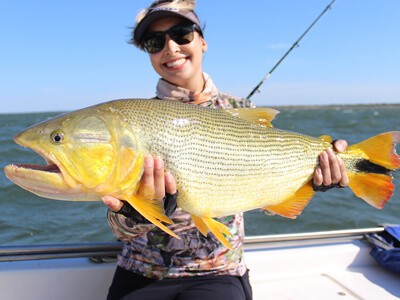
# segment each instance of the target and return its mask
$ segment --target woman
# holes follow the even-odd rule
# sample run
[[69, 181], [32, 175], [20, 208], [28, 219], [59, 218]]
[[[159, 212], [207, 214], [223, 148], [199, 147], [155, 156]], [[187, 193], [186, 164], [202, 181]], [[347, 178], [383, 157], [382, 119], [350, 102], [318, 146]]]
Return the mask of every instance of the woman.
[[[165, 211], [175, 223], [171, 228], [180, 236], [181, 241], [169, 236], [148, 223], [127, 204], [113, 197], [104, 197], [103, 201], [110, 209], [108, 215], [110, 226], [118, 238], [124, 242], [123, 252], [118, 259], [118, 266], [107, 299], [188, 299], [252, 299], [247, 269], [242, 257], [244, 233], [243, 214], [225, 217], [220, 220], [229, 227], [232, 234], [230, 250], [221, 245], [211, 233], [206, 237], [201, 235], [191, 221], [189, 214], [176, 207], [177, 188], [173, 176], [164, 169], [163, 162], [159, 157], [146, 156], [139, 192], [147, 186], [154, 187], [157, 199], [164, 202]], [[209, 76], [202, 69], [202, 55], [208, 49], [199, 21], [194, 11], [194, 1], [156, 1], [146, 10], [139, 14], [132, 38], [132, 43], [149, 53], [151, 63], [154, 69], [161, 77], [157, 86], [157, 98], [181, 101], [190, 104], [224, 109], [234, 107], [255, 107], [251, 102], [224, 94], [219, 92]], [[314, 181], [315, 187], [338, 185], [347, 186], [348, 181], [343, 162], [334, 155], [333, 151], [325, 151], [320, 158], [320, 167], [316, 170]], [[339, 151], [346, 147], [345, 141], [335, 143]]]

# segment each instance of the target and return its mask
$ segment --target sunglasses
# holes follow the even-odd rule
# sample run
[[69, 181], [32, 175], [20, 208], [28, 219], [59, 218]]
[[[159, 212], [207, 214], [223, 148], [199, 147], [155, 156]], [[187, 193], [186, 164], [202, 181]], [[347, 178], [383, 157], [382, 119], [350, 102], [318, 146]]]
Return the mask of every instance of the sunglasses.
[[151, 32], [146, 35], [142, 40], [141, 44], [144, 49], [149, 53], [156, 53], [160, 51], [164, 48], [166, 41], [166, 35], [168, 35], [173, 41], [179, 45], [184, 45], [189, 43], [193, 41], [194, 37], [194, 31], [196, 31], [202, 35], [202, 32], [200, 28], [197, 24], [178, 24], [165, 31]]

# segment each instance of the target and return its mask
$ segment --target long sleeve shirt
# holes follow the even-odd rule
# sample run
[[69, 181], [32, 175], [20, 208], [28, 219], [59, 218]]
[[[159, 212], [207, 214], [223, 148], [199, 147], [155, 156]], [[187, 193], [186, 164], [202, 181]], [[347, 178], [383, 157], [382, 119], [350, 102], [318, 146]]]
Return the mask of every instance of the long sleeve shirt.
[[[112, 230], [119, 240], [124, 241], [123, 252], [119, 255], [117, 264], [121, 267], [146, 277], [159, 279], [166, 278], [174, 278], [190, 276], [225, 275], [241, 276], [247, 271], [243, 256], [244, 222], [242, 213], [217, 219], [228, 227], [232, 235], [229, 240], [232, 246], [231, 250], [225, 247], [210, 233], [206, 236], [202, 235], [194, 225], [189, 214], [178, 207], [171, 217], [174, 224], [167, 226], [179, 236], [180, 240], [170, 236], [152, 224], [136, 224], [133, 220], [115, 212], [108, 210], [108, 221]], [[255, 107], [250, 101], [230, 96], [219, 92], [208, 75], [204, 73], [206, 84], [202, 93], [194, 94], [187, 90], [175, 86], [160, 78], [157, 88], [157, 99], [172, 99], [193, 104], [221, 109], [244, 107]]]

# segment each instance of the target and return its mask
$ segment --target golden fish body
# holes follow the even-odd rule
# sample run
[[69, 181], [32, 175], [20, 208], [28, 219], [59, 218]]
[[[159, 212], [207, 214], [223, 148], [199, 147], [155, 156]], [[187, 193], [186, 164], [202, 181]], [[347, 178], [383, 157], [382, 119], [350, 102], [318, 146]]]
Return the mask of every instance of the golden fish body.
[[308, 182], [317, 164], [318, 155], [332, 144], [316, 138], [272, 128], [248, 121], [222, 110], [206, 109], [164, 101], [152, 102], [152, 107], [146, 102], [137, 103], [134, 115], [123, 116], [128, 120], [134, 120], [134, 127], [144, 134], [137, 136], [144, 151], [159, 155], [164, 159], [166, 167], [176, 178], [179, 192], [178, 205], [186, 211], [196, 215], [219, 217], [266, 206], [278, 204]]
[[[160, 222], [172, 223], [170, 219], [164, 215], [161, 207], [137, 194], [138, 183], [143, 171], [143, 157], [149, 153], [163, 158], [166, 168], [176, 179], [179, 193], [177, 205], [191, 214], [196, 225], [204, 235], [210, 230], [228, 248], [229, 243], [223, 234], [229, 235], [227, 228], [212, 219], [258, 208], [262, 208], [292, 219], [300, 214], [314, 194], [311, 184], [313, 173], [317, 165], [320, 153], [331, 146], [329, 138], [316, 138], [271, 127], [269, 122], [277, 112], [269, 109], [241, 109], [221, 110], [197, 107], [174, 101], [128, 99], [112, 101], [66, 114], [31, 127], [16, 136], [15, 140], [23, 146], [31, 148], [46, 158], [49, 166], [40, 168], [29, 165], [10, 165], [5, 168], [6, 176], [24, 188], [43, 197], [66, 200], [100, 200], [102, 195], [111, 195], [127, 201], [146, 218], [171, 235], [176, 236], [170, 229]], [[350, 147], [344, 152], [339, 154], [344, 160], [350, 179], [350, 186], [357, 195], [376, 207], [382, 207], [390, 197], [394, 189], [389, 171], [400, 168], [400, 160], [395, 151], [395, 143], [400, 141], [400, 132], [389, 132]], [[370, 181], [378, 182], [372, 190]]]

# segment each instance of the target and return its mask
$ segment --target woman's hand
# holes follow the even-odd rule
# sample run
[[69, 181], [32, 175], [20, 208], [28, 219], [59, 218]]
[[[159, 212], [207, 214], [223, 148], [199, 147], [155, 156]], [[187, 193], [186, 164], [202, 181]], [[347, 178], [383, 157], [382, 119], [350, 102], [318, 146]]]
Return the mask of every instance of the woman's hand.
[[[324, 191], [332, 187], [344, 187], [348, 186], [349, 181], [343, 160], [335, 154], [333, 150], [329, 148], [321, 154], [319, 158], [320, 162], [320, 166], [315, 169], [313, 182], [314, 184], [314, 189], [318, 191]], [[344, 140], [338, 140], [333, 143], [333, 147], [335, 151], [340, 152], [344, 151], [347, 147], [347, 142]]]
[[[176, 183], [174, 178], [169, 172], [165, 172], [163, 160], [159, 157], [152, 157], [151, 155], [147, 155], [144, 160], [144, 171], [140, 181], [140, 184], [138, 192], [140, 194], [145, 194], [148, 189], [155, 192], [154, 198], [162, 201], [167, 193], [172, 195], [176, 194], [177, 190]], [[113, 211], [116, 212], [120, 211], [124, 204], [124, 202], [114, 197], [110, 196], [102, 196], [103, 203]]]

